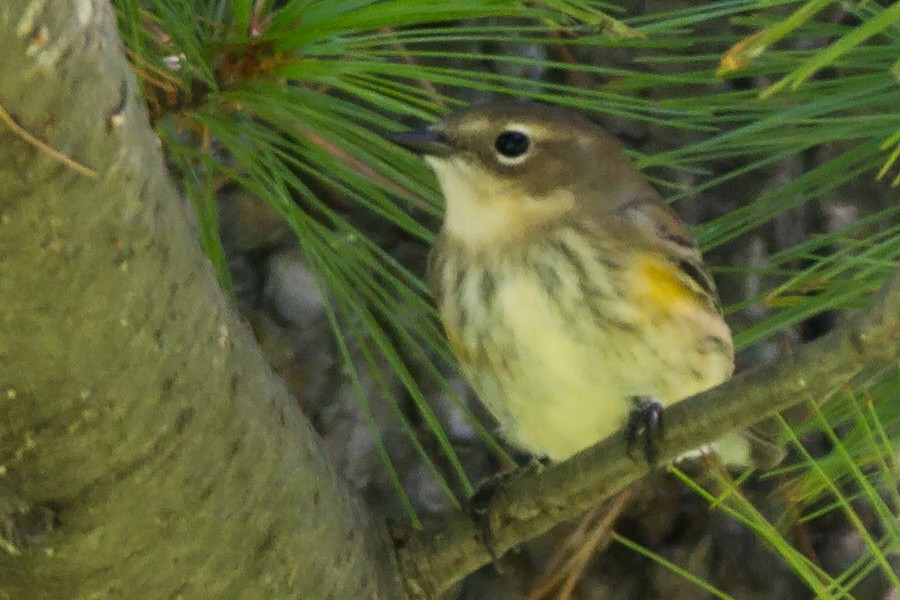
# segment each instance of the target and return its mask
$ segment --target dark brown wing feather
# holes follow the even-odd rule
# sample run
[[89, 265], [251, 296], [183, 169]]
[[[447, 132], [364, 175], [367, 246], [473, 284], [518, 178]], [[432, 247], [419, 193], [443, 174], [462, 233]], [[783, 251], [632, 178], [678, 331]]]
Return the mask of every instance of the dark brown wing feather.
[[718, 294], [712, 277], [704, 262], [695, 240], [671, 208], [658, 198], [650, 197], [631, 201], [621, 205], [618, 209], [625, 218], [632, 223], [643, 236], [645, 242], [656, 249], [675, 265], [684, 277], [697, 289], [705, 293], [720, 311], [721, 309]]

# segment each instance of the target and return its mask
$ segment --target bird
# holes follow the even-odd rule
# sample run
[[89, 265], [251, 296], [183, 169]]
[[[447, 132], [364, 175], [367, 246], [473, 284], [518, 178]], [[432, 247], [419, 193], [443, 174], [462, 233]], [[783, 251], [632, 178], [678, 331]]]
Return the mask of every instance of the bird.
[[[655, 462], [654, 430], [660, 429], [665, 407], [729, 379], [734, 371], [734, 342], [723, 316], [715, 283], [688, 228], [630, 160], [619, 141], [581, 113], [556, 106], [526, 101], [497, 100], [465, 107], [420, 130], [390, 134], [391, 141], [422, 156], [434, 172], [446, 203], [442, 224], [429, 256], [427, 279], [451, 349], [476, 395], [496, 420], [501, 436], [517, 449], [534, 457], [560, 462], [628, 426], [630, 441], [640, 430], [648, 462]], [[729, 434], [709, 446], [728, 464], [753, 465], [753, 449], [746, 435]]]

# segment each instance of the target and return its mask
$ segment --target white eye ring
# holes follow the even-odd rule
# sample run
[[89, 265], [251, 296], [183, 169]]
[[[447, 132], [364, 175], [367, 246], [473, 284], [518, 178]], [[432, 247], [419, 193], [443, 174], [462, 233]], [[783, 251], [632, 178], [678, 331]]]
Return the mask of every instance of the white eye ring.
[[532, 146], [532, 140], [528, 131], [522, 127], [510, 126], [503, 130], [495, 139], [494, 143], [495, 155], [500, 163], [510, 166], [520, 164], [529, 157]]

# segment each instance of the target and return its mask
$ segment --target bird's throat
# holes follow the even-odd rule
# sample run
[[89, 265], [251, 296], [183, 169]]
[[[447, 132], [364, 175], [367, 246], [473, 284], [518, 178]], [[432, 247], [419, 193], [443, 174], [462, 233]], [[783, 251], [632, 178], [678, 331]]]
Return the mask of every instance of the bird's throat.
[[443, 226], [444, 234], [449, 238], [469, 248], [481, 250], [500, 247], [530, 238], [532, 232], [543, 229], [571, 210], [575, 202], [568, 190], [562, 190], [544, 198], [534, 198], [525, 193], [509, 180], [478, 168], [459, 158], [447, 160], [430, 158], [428, 162], [435, 171], [446, 201], [446, 209]]

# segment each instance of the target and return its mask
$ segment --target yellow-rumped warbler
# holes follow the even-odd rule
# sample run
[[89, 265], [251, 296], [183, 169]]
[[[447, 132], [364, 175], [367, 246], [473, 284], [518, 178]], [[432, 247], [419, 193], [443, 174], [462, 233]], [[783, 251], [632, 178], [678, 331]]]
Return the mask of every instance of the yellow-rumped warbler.
[[[636, 400], [651, 398], [665, 406], [724, 381], [734, 372], [733, 339], [719, 309], [716, 289], [695, 242], [683, 224], [627, 158], [617, 140], [579, 114], [544, 105], [506, 101], [474, 106], [451, 115], [427, 130], [391, 135], [394, 142], [423, 155], [436, 174], [446, 200], [446, 217], [429, 261], [430, 285], [451, 346], [473, 388], [500, 425], [502, 436], [529, 454], [561, 460], [605, 438], [627, 423]], [[750, 464], [748, 444], [737, 433], [713, 445], [727, 463]]]

